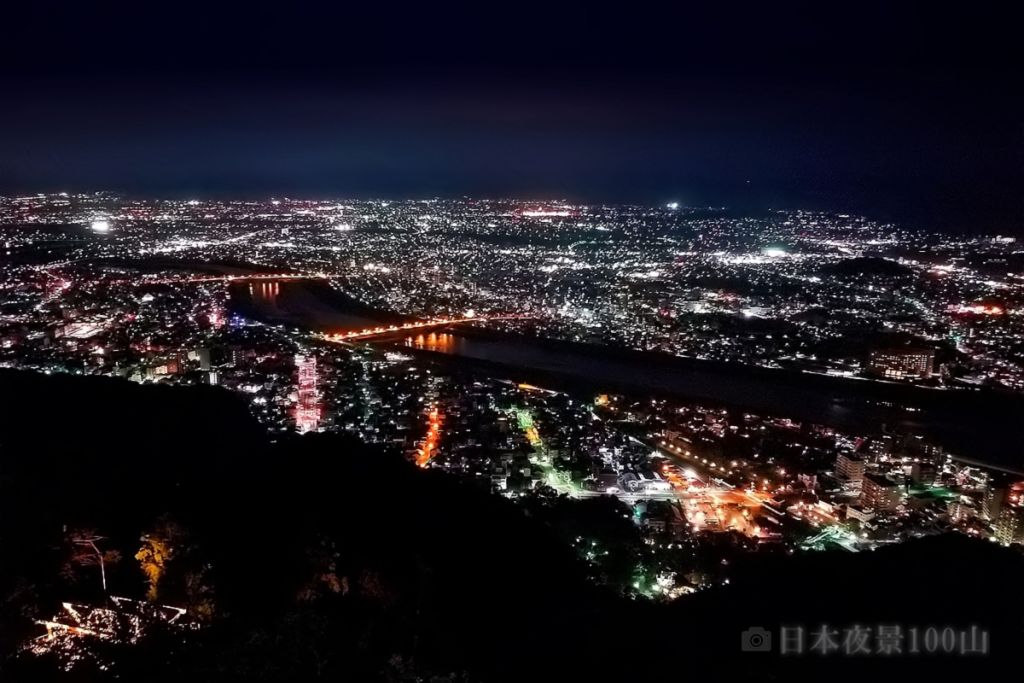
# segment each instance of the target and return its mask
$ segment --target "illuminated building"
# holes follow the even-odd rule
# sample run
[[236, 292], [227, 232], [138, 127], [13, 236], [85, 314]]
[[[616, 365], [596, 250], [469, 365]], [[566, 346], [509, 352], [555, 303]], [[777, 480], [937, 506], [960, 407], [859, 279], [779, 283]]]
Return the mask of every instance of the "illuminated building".
[[865, 462], [861, 459], [844, 454], [840, 454], [836, 459], [835, 470], [837, 475], [852, 482], [859, 482], [863, 480], [865, 472]]
[[297, 431], [304, 433], [317, 430], [321, 417], [321, 410], [317, 385], [317, 372], [316, 357], [310, 356], [296, 355], [295, 360], [298, 378], [298, 401], [295, 415]]
[[1024, 511], [1020, 508], [1006, 506], [1000, 513], [994, 526], [995, 536], [998, 541], [1007, 545], [1021, 541], [1024, 530]]
[[867, 509], [861, 506], [853, 505], [847, 505], [846, 510], [847, 519], [856, 521], [864, 525], [868, 524], [873, 520], [875, 516], [874, 512]]
[[997, 520], [1001, 513], [1009, 491], [1005, 485], [992, 483], [985, 490], [982, 509], [985, 517], [992, 521]]
[[872, 372], [892, 379], [915, 378], [929, 378], [933, 373], [934, 369], [935, 351], [930, 349], [881, 349], [873, 351], [870, 356], [868, 369]]
[[869, 473], [864, 475], [861, 492], [860, 502], [863, 507], [878, 511], [894, 511], [901, 503], [901, 494], [899, 484], [884, 476]]
[[965, 523], [975, 516], [976, 512], [970, 505], [958, 500], [948, 503], [947, 510], [950, 522], [954, 524], [960, 524]]

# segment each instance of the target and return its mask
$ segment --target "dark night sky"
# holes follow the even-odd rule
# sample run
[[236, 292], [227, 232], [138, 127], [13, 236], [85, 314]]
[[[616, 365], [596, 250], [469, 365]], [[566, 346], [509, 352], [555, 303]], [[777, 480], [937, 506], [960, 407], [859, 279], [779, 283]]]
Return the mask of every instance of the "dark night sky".
[[901, 3], [899, 11], [862, 3], [712, 3], [666, 9], [634, 2], [605, 10], [528, 3], [451, 6], [335, 3], [326, 11], [312, 3], [137, 3], [127, 4], [44, 3], [5, 12], [0, 68], [5, 93], [0, 108], [0, 192], [107, 189], [160, 196], [511, 196], [725, 205], [746, 208], [803, 207], [855, 212], [941, 228], [1024, 233], [1024, 125], [1019, 79], [1021, 43], [1015, 18], [975, 2], [948, 12], [937, 3]]

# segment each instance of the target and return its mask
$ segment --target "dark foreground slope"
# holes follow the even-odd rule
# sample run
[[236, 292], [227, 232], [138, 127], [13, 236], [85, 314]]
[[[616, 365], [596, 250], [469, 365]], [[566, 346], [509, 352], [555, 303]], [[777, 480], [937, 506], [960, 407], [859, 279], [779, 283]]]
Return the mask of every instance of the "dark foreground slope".
[[[270, 442], [236, 397], [218, 390], [136, 386], [118, 381], [0, 372], [0, 680], [132, 680], [464, 680], [666, 680], [714, 674], [731, 679], [747, 675], [781, 681], [826, 665], [829, 671], [907, 666], [919, 671], [985, 670], [1001, 657], [1012, 661], [1022, 626], [1022, 562], [1014, 552], [961, 538], [937, 538], [869, 554], [767, 558], [758, 556], [734, 569], [732, 584], [666, 606], [626, 600], [587, 585], [583, 567], [550, 530], [508, 502], [340, 437], [314, 436]], [[176, 549], [157, 584], [160, 602], [185, 606], [208, 625], [191, 635], [156, 634], [135, 647], [110, 647], [108, 672], [84, 667], [61, 675], [50, 661], [16, 656], [17, 644], [35, 631], [31, 618], [55, 613], [62, 599], [98, 603], [104, 600], [95, 567], [76, 561], [66, 539], [77, 531], [96, 530], [109, 550], [108, 579], [111, 593], [142, 598], [149, 587], [135, 557], [143, 535], [165, 538]], [[792, 658], [740, 653], [740, 631], [755, 624], [774, 629], [781, 623], [844, 626], [852, 623], [955, 626], [977, 624], [992, 629], [991, 656], [970, 658], [908, 657], [893, 661]]]

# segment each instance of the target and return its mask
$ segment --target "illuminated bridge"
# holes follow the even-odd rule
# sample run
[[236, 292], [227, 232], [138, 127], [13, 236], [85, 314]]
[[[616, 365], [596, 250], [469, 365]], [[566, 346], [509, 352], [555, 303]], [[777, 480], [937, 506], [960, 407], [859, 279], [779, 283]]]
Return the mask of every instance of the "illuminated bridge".
[[283, 281], [329, 280], [336, 276], [324, 274], [261, 274], [211, 275], [196, 275], [174, 278], [149, 278], [145, 277], [131, 282], [138, 285], [161, 284], [178, 284], [224, 282]]
[[438, 318], [399, 325], [395, 324], [331, 334], [322, 335], [323, 339], [330, 342], [340, 343], [363, 340], [371, 338], [400, 333], [418, 331], [431, 328], [470, 322], [483, 322], [503, 320], [513, 320], [530, 319], [535, 316], [512, 314], [489, 316], [483, 315], [443, 318]]

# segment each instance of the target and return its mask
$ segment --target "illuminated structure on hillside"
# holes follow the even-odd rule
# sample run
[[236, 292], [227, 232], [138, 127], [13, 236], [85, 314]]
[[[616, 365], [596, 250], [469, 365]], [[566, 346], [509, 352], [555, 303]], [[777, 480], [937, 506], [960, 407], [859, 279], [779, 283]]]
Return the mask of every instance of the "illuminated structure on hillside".
[[109, 645], [136, 645], [153, 629], [169, 631], [198, 629], [199, 623], [188, 617], [184, 608], [154, 604], [111, 595], [108, 602], [102, 605], [76, 604], [63, 601], [61, 611], [50, 620], [36, 620], [37, 625], [44, 626], [47, 632], [26, 642], [23, 649], [35, 655], [53, 657], [64, 671], [69, 671], [82, 663], [91, 663], [102, 670], [109, 667]]
[[310, 356], [296, 355], [295, 360], [298, 378], [298, 399], [295, 416], [297, 430], [301, 433], [317, 431], [321, 417], [321, 408], [317, 384], [317, 370], [316, 357]]

